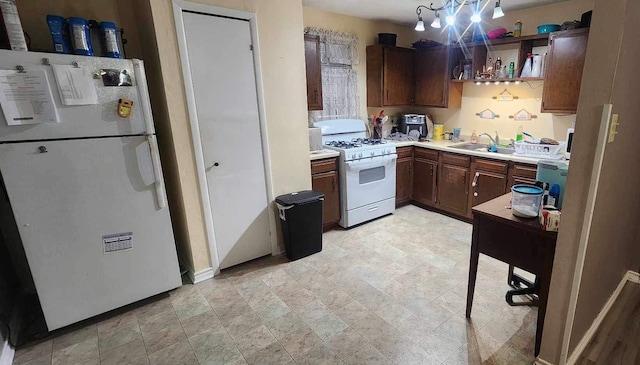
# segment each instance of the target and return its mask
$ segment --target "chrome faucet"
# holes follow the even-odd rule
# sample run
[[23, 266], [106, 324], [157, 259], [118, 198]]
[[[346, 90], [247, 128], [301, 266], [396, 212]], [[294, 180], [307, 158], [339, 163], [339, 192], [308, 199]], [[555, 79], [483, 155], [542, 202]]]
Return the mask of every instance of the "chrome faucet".
[[493, 145], [497, 147], [499, 146], [499, 136], [496, 130], [496, 134], [495, 139], [490, 135], [487, 133], [482, 133], [478, 136], [480, 137], [483, 136], [487, 136], [490, 140]]

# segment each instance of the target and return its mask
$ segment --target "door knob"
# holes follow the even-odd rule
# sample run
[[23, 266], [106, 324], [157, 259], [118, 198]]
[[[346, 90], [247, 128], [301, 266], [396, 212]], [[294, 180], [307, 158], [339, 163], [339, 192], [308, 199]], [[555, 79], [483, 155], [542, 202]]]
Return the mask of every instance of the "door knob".
[[212, 165], [215, 167], [219, 166], [219, 164], [220, 163], [216, 162]]
[[206, 168], [206, 171], [208, 171], [212, 169], [214, 167], [218, 167], [219, 165], [219, 163], [218, 162], [214, 162], [213, 165], [210, 166]]

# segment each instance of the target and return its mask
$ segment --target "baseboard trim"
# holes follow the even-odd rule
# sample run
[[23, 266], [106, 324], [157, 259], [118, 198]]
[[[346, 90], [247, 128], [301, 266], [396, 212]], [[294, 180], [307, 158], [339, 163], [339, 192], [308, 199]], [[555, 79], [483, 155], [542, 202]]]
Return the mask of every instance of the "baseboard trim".
[[627, 282], [640, 283], [640, 274], [632, 271], [627, 271], [614, 291], [598, 315], [593, 322], [568, 359], [566, 365], [574, 365], [577, 361], [590, 342], [604, 320], [606, 316], [615, 303], [622, 290]]
[[13, 361], [15, 352], [14, 348], [9, 344], [8, 340], [5, 340], [4, 344], [2, 346], [2, 350], [0, 353], [0, 365], [11, 365]]
[[626, 274], [627, 280], [631, 282], [640, 284], [640, 273], [631, 271], [628, 271]]
[[190, 279], [193, 284], [196, 284], [214, 277], [215, 273], [214, 269], [210, 267], [210, 268], [205, 269], [194, 273], [192, 270], [189, 270], [188, 273]]
[[536, 365], [553, 365], [552, 363], [548, 362], [545, 360], [538, 358], [537, 358], [534, 363]]

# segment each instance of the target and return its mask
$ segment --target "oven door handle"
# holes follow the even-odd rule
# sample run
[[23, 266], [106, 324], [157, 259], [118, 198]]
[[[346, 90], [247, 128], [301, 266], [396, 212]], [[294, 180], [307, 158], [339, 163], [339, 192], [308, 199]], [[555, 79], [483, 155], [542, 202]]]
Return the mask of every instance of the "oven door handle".
[[347, 170], [353, 170], [358, 171], [387, 165], [391, 163], [395, 163], [397, 159], [397, 154], [385, 155], [387, 156], [369, 158], [355, 161], [350, 161], [346, 162]]

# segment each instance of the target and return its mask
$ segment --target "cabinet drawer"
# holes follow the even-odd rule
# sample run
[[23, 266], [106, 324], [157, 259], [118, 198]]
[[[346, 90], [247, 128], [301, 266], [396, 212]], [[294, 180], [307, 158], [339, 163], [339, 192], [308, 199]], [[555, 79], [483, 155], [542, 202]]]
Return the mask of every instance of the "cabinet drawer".
[[508, 171], [508, 163], [499, 161], [483, 159], [475, 159], [475, 169], [478, 170], [490, 172], [494, 172], [507, 175]]
[[436, 161], [438, 160], [438, 153], [439, 152], [428, 149], [419, 147], [414, 148], [414, 153], [415, 157], [417, 157], [429, 160]]
[[337, 170], [337, 159], [335, 158], [331, 158], [327, 159], [317, 160], [311, 162], [311, 173], [314, 174], [325, 172], [333, 171]]
[[469, 167], [470, 165], [470, 161], [471, 161], [470, 157], [447, 153], [441, 153], [442, 163], [459, 166], [465, 167]]
[[535, 181], [537, 172], [537, 166], [530, 165], [526, 165], [516, 164], [514, 166], [513, 176], [518, 177], [520, 177], [532, 179]]
[[401, 147], [396, 149], [397, 156], [398, 159], [407, 158], [413, 157], [413, 147]]

